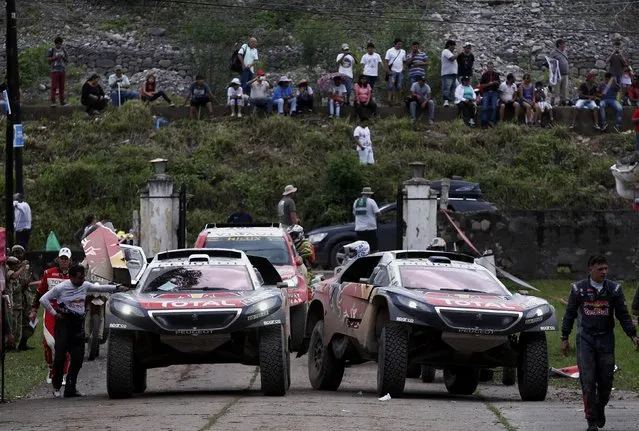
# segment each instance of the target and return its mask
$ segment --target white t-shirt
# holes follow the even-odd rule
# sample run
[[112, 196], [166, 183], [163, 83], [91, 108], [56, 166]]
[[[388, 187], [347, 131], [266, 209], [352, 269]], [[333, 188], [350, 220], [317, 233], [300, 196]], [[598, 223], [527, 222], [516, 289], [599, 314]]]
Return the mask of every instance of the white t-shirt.
[[387, 50], [385, 57], [393, 72], [401, 73], [403, 70], [404, 62], [406, 58], [406, 52], [402, 49], [398, 50], [393, 47]]
[[[313, 95], [313, 91], [312, 87], [308, 86], [307, 89], [306, 93], [310, 96], [312, 96]], [[300, 96], [301, 94], [301, 92], [298, 86], [298, 89], [296, 91], [296, 96]], [[345, 89], [344, 90], [345, 92]]]
[[505, 82], [502, 82], [499, 87], [500, 99], [504, 102], [509, 102], [514, 101], [514, 95], [517, 91], [517, 89], [516, 84], [509, 85]]
[[243, 94], [243, 91], [241, 86], [240, 86], [236, 89], [233, 88], [233, 86], [230, 86], [227, 91], [227, 99], [230, 104], [231, 101], [233, 96], [240, 96], [240, 98]]
[[338, 72], [347, 75], [348, 77], [353, 78], [353, 65], [355, 61], [353, 57], [350, 53], [341, 53], [336, 57], [336, 62], [339, 62], [339, 68]]
[[339, 95], [341, 96], [346, 95], [347, 91], [345, 85], [343, 84], [339, 84], [341, 85], [337, 86], [333, 84], [331, 87], [330, 92], [331, 95]]
[[600, 283], [598, 283], [594, 281], [591, 279], [590, 281], [590, 285], [594, 288], [600, 293], [603, 288], [603, 281]]
[[269, 91], [270, 87], [269, 83], [265, 80], [261, 81], [257, 80], [251, 84], [251, 99], [269, 99]]
[[362, 56], [360, 63], [364, 65], [363, 74], [367, 76], [378, 76], [378, 66], [382, 61], [381, 56], [376, 52], [372, 54], [366, 54]]
[[441, 76], [455, 74], [459, 73], [458, 72], [458, 64], [456, 60], [449, 60], [455, 55], [448, 49], [443, 49], [441, 56]]
[[371, 136], [369, 128], [365, 127], [357, 126], [354, 131], [354, 137], [358, 139], [359, 143], [362, 147], [371, 147], [372, 145]]
[[355, 217], [355, 231], [365, 231], [377, 229], [376, 215], [380, 212], [375, 200], [369, 197], [362, 197], [355, 200], [353, 207], [353, 214]]
[[258, 52], [257, 48], [250, 48], [248, 44], [244, 44], [240, 49], [238, 54], [245, 56], [243, 60], [245, 65], [251, 64], [250, 68], [251, 72], [254, 72], [254, 63], [259, 59]]

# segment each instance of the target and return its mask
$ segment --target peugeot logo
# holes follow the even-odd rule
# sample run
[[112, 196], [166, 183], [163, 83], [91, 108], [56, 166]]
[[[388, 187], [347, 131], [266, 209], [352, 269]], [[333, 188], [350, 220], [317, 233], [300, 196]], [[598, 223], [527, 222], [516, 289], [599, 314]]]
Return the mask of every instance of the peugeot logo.
[[475, 315], [477, 321], [483, 320], [482, 319], [482, 314], [478, 313], [477, 315], [476, 313], [476, 317]]
[[198, 320], [198, 315], [196, 314], [192, 314], [192, 316], [191, 317], [193, 322], [197, 322]]

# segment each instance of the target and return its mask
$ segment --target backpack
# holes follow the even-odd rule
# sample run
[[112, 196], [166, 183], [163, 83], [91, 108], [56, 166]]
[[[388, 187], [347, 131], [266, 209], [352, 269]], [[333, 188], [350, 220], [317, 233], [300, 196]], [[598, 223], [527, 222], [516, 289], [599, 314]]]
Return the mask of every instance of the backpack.
[[243, 50], [246, 45], [247, 44], [242, 44], [239, 49], [235, 50], [234, 51], [231, 56], [230, 61], [230, 70], [234, 72], [241, 73], [242, 71], [242, 63], [239, 57], [239, 52]]

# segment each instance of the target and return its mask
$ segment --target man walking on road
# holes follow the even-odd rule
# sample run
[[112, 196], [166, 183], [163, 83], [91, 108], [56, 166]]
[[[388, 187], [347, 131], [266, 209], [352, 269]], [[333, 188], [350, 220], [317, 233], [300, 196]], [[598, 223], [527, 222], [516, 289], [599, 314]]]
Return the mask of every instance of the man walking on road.
[[287, 185], [282, 194], [283, 198], [279, 201], [277, 209], [280, 223], [280, 227], [285, 228], [299, 224], [299, 220], [297, 216], [295, 203], [293, 199], [294, 193], [298, 190], [292, 185]]
[[24, 197], [20, 192], [13, 195], [14, 200], [13, 204], [14, 208], [14, 225], [16, 236], [16, 243], [21, 246], [26, 250], [28, 250], [31, 229], [32, 217], [31, 209], [28, 203], [24, 201]]
[[585, 416], [588, 423], [588, 431], [595, 431], [605, 426], [605, 407], [609, 400], [612, 387], [615, 363], [614, 350], [615, 344], [614, 331], [614, 316], [618, 319], [624, 331], [631, 339], [637, 349], [639, 349], [639, 337], [629, 314], [621, 286], [607, 279], [608, 266], [607, 259], [601, 255], [589, 258], [589, 277], [573, 284], [571, 290], [562, 324], [561, 351], [564, 356], [568, 356], [569, 346], [569, 336], [575, 320], [578, 319], [578, 329], [576, 337], [577, 357], [584, 403]]
[[358, 240], [366, 241], [370, 246], [371, 253], [378, 251], [377, 226], [377, 218], [380, 213], [377, 203], [372, 198], [373, 192], [370, 187], [364, 187], [361, 193], [361, 197], [355, 200], [353, 207], [353, 214], [355, 217], [355, 230]]

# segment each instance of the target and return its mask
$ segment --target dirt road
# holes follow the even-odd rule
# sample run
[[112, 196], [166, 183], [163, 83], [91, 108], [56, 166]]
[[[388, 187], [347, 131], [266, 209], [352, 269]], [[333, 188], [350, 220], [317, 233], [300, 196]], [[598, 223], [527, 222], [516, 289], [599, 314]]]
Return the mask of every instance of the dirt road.
[[[405, 398], [379, 401], [375, 393], [376, 364], [366, 364], [347, 368], [343, 384], [337, 392], [318, 392], [309, 387], [305, 358], [292, 360], [292, 386], [287, 396], [282, 398], [263, 397], [259, 390], [259, 370], [255, 367], [236, 365], [198, 366], [179, 366], [149, 371], [148, 390], [144, 395], [127, 400], [110, 400], [106, 395], [104, 359], [86, 363], [80, 374], [79, 388], [89, 396], [81, 399], [53, 399], [48, 385], [40, 386], [26, 399], [0, 406], [0, 430], [37, 430], [50, 429], [99, 430], [328, 430], [454, 430], [475, 431], [502, 430], [554, 430], [569, 431], [586, 429], [579, 392], [575, 389], [552, 389], [546, 402], [520, 403], [516, 387], [506, 387], [496, 384], [481, 384], [478, 393], [469, 397], [448, 396], [439, 373], [435, 383], [425, 384], [416, 379], [408, 380]], [[636, 430], [639, 423], [638, 394], [614, 391], [608, 412], [608, 424], [604, 430], [619, 431]]]

